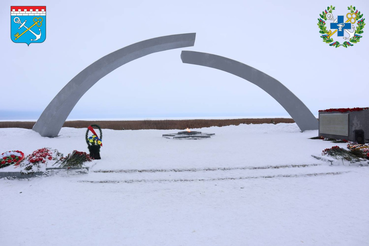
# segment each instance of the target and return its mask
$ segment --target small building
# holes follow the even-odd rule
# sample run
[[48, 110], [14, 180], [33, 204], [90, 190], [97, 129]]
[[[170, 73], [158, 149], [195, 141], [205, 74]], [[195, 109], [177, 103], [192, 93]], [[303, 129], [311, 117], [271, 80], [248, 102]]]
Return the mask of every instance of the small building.
[[331, 138], [344, 140], [355, 141], [362, 144], [369, 141], [369, 107], [365, 108], [343, 108], [335, 109], [319, 110], [319, 136], [326, 138]]

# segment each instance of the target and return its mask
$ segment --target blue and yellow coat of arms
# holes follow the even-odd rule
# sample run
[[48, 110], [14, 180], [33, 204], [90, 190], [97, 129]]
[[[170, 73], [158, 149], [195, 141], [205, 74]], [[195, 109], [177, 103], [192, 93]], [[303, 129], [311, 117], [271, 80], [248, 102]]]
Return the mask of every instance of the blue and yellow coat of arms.
[[11, 6], [11, 21], [11, 40], [16, 43], [26, 43], [28, 46], [32, 43], [41, 43], [45, 41], [46, 37], [46, 6]]
[[[363, 30], [365, 26], [365, 18], [363, 18], [363, 14], [352, 5], [348, 7], [348, 13], [345, 15], [338, 15], [336, 19], [333, 14], [335, 7], [331, 5], [326, 8], [322, 13], [318, 19], [319, 32], [324, 42], [332, 46], [337, 48], [341, 46], [346, 48], [352, 46], [360, 41], [364, 32]], [[343, 38], [344, 42], [342, 43], [333, 39], [336, 33], [338, 38]], [[330, 26], [330, 30], [326, 29]], [[345, 17], [348, 19], [345, 21]]]

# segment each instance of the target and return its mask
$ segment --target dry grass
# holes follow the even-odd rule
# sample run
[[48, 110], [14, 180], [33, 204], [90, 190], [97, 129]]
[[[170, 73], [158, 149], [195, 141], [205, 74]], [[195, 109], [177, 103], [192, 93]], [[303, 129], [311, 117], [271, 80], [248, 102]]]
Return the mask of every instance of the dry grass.
[[[85, 128], [92, 124], [96, 124], [105, 129], [111, 129], [120, 130], [124, 129], [128, 130], [149, 129], [172, 129], [199, 128], [215, 126], [221, 127], [224, 126], [244, 124], [260, 124], [267, 123], [271, 124], [284, 123], [294, 123], [294, 120], [289, 118], [259, 118], [257, 119], [207, 119], [185, 120], [153, 120], [131, 121], [71, 121], [66, 121], [63, 126], [66, 127]], [[31, 129], [36, 122], [10, 121], [5, 122], [0, 122], [0, 128], [22, 128]]]

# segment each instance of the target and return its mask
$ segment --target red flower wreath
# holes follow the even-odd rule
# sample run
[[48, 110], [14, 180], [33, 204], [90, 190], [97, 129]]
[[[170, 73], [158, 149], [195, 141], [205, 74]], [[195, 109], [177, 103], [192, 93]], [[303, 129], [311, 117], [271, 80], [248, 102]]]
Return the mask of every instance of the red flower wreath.
[[2, 168], [13, 164], [18, 165], [24, 158], [24, 153], [18, 150], [14, 150], [12, 151], [7, 151], [1, 154], [0, 157], [0, 168]]

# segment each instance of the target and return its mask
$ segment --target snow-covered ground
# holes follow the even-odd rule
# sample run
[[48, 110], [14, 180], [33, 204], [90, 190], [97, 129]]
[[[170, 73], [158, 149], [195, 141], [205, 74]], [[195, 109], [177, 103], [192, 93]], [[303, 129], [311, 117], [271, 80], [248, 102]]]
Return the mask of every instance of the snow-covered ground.
[[[176, 140], [163, 138], [161, 134], [176, 132], [172, 130], [158, 130], [120, 131], [103, 129], [103, 146], [101, 150], [102, 159], [88, 164], [91, 168], [88, 174], [59, 173], [52, 176], [18, 180], [0, 179], [0, 246], [31, 245], [128, 245], [132, 246], [153, 245], [163, 246], [188, 245], [243, 245], [335, 245], [369, 245], [369, 168], [337, 162], [333, 165], [314, 159], [311, 155], [320, 156], [323, 149], [337, 145], [343, 147], [347, 144], [336, 144], [326, 141], [308, 139], [318, 135], [317, 131], [300, 132], [296, 124], [262, 124], [204, 128], [199, 131], [217, 134], [210, 139], [194, 140]], [[40, 148], [50, 147], [68, 155], [74, 150], [87, 151], [84, 137], [86, 129], [62, 128], [58, 138], [44, 138], [30, 129], [0, 129], [0, 152], [19, 149], [27, 155]], [[15, 170], [13, 166], [1, 170]]]

